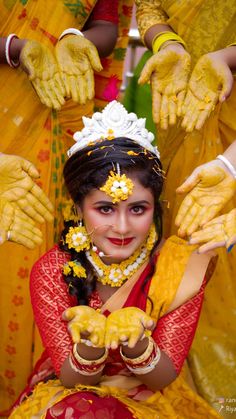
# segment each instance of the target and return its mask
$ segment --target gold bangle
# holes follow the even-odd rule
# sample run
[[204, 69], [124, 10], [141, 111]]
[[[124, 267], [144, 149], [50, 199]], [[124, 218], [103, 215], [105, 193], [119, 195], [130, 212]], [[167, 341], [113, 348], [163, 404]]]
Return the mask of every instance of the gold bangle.
[[106, 348], [104, 353], [99, 359], [93, 360], [87, 360], [81, 357], [77, 351], [77, 344], [76, 342], [73, 346], [73, 353], [74, 357], [78, 363], [82, 364], [83, 365], [98, 365], [104, 363], [108, 355], [108, 349]]
[[167, 31], [163, 32], [161, 32], [157, 34], [154, 38], [152, 42], [152, 49], [153, 53], [154, 53], [158, 52], [163, 44], [167, 41], [172, 41], [177, 42], [181, 44], [186, 48], [186, 45], [182, 38], [180, 36], [173, 32]]
[[149, 340], [148, 345], [144, 352], [138, 357], [134, 358], [130, 358], [124, 355], [122, 349], [122, 347], [120, 347], [120, 354], [124, 362], [127, 363], [134, 365], [139, 364], [147, 360], [151, 354], [153, 350], [154, 346], [154, 341], [152, 337], [149, 337], [148, 340]]

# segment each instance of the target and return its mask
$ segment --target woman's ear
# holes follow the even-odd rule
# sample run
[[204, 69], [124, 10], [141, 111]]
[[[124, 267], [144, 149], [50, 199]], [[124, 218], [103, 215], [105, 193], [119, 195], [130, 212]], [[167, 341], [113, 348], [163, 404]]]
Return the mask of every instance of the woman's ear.
[[82, 219], [83, 217], [83, 215], [81, 207], [77, 204], [75, 206], [78, 217], [78, 219]]

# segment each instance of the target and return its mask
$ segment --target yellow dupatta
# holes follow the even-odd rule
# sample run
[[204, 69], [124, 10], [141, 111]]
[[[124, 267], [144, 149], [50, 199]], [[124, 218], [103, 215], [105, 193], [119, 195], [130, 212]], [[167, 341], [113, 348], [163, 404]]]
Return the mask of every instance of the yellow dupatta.
[[[44, 236], [44, 241], [41, 247], [31, 251], [12, 243], [7, 243], [0, 247], [0, 263], [1, 267], [0, 284], [1, 289], [0, 304], [0, 322], [2, 337], [0, 352], [0, 411], [8, 408], [14, 401], [22, 390], [31, 371], [34, 360], [38, 359], [42, 349], [40, 338], [34, 325], [29, 293], [29, 273], [34, 262], [57, 241], [61, 226], [61, 211], [63, 198], [65, 194], [62, 178], [62, 171], [66, 156], [66, 151], [71, 145], [71, 132], [82, 128], [81, 115], [90, 116], [94, 110], [94, 101], [90, 101], [84, 106], [79, 106], [69, 100], [60, 112], [54, 112], [42, 105], [23, 71], [19, 69], [15, 70], [6, 65], [1, 65], [0, 96], [1, 151], [10, 154], [17, 154], [33, 162], [41, 173], [39, 184], [54, 204], [55, 210], [55, 218], [54, 223], [41, 226]], [[87, 0], [66, 2], [61, 0], [30, 0], [26, 1], [16, 0], [0, 0], [0, 12], [1, 36], [6, 36], [11, 33], [16, 33], [20, 38], [35, 39], [52, 48], [61, 32], [68, 27], [82, 28], [94, 7], [96, 0]], [[107, 58], [107, 64], [100, 77], [102, 88], [96, 106], [103, 106], [114, 92], [113, 85], [119, 90], [125, 48], [128, 40], [128, 32], [132, 0], [125, 1], [121, 0], [119, 4], [119, 37], [113, 55]], [[106, 87], [108, 93], [103, 95]], [[8, 261], [11, 254], [11, 263]]]
[[[235, 281], [236, 273], [236, 248], [228, 255], [225, 249], [220, 249], [217, 267], [207, 290], [200, 323], [190, 356], [190, 360], [195, 381], [200, 392], [213, 404], [221, 395], [229, 398], [235, 397], [236, 367], [236, 313], [235, 309], [236, 303]], [[200, 131], [194, 131], [188, 134], [181, 129], [180, 124], [169, 128], [167, 132], [158, 130], [158, 141], [162, 162], [167, 172], [164, 199], [170, 202], [170, 207], [165, 214], [165, 235], [176, 234], [174, 221], [183, 196], [176, 195], [175, 190], [190, 174], [195, 167], [213, 159], [227, 148], [236, 137], [236, 120], [233, 116], [236, 112], [236, 83], [234, 83], [231, 95], [222, 105], [218, 104], [213, 112]], [[201, 55], [225, 47], [236, 40], [236, 0], [222, 0], [154, 0], [146, 2], [146, 12], [153, 10], [152, 17], [152, 24], [154, 24], [153, 15], [155, 8], [162, 11], [166, 16], [166, 20], [185, 41], [194, 65]], [[236, 203], [236, 198], [224, 208], [224, 212], [229, 211]], [[146, 14], [144, 23], [149, 21]]]

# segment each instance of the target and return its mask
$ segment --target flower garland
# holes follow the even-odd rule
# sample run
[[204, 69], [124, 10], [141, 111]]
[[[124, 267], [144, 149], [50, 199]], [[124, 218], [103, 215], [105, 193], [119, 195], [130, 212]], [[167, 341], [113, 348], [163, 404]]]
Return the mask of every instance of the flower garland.
[[88, 259], [94, 268], [98, 275], [98, 281], [105, 285], [109, 285], [112, 287], [119, 287], [136, 272], [139, 268], [148, 258], [152, 249], [157, 238], [156, 232], [154, 224], [151, 227], [150, 232], [145, 244], [141, 246], [136, 250], [132, 256], [118, 264], [105, 265], [97, 253], [92, 250], [86, 251], [86, 255]]
[[66, 276], [73, 274], [74, 277], [86, 278], [86, 271], [79, 261], [75, 260], [74, 261], [70, 261], [63, 265], [63, 274]]

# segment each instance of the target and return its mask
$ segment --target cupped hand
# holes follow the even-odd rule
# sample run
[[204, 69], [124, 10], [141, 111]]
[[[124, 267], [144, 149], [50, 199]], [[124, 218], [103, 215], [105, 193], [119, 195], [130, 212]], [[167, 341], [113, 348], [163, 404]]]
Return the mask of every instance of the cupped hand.
[[65, 89], [55, 57], [49, 48], [36, 41], [27, 41], [21, 51], [20, 56], [20, 62], [22, 67], [27, 74], [34, 87], [37, 94], [42, 103], [48, 107], [60, 110], [62, 105], [65, 103]]
[[138, 308], [134, 307], [127, 307], [115, 311], [108, 316], [106, 325], [105, 346], [108, 348], [116, 349], [119, 345], [127, 342], [129, 347], [133, 348], [139, 340], [143, 338], [145, 331], [152, 330], [154, 326], [154, 321], [145, 312]]
[[182, 126], [186, 131], [190, 132], [194, 129], [201, 129], [206, 120], [214, 109], [216, 104], [219, 102], [223, 102], [230, 94], [233, 86], [233, 76], [228, 64], [224, 61], [219, 52], [211, 53], [205, 55], [200, 58], [194, 68], [189, 81], [186, 97], [183, 105], [182, 112], [183, 117]]
[[36, 246], [42, 244], [42, 234], [40, 230], [36, 228], [33, 220], [25, 214], [17, 207], [15, 203], [11, 203], [4, 199], [0, 198], [0, 244], [2, 244], [7, 240], [23, 245], [28, 248], [32, 249]]
[[76, 306], [66, 310], [63, 314], [63, 319], [68, 321], [68, 329], [71, 335], [72, 339], [74, 343], [80, 343], [81, 339], [85, 339], [89, 341], [93, 345], [97, 347], [104, 347], [104, 340], [106, 324], [106, 317], [102, 314], [90, 307], [86, 306]]
[[174, 224], [179, 227], [178, 233], [182, 238], [186, 235], [190, 235], [200, 227], [215, 217], [224, 206], [234, 195], [236, 188], [236, 181], [226, 168], [222, 162], [218, 160], [215, 160], [197, 167], [187, 179], [176, 191], [178, 193], [188, 193], [184, 199], [180, 207]]
[[150, 81], [152, 89], [152, 103], [153, 119], [155, 123], [160, 124], [161, 129], [167, 129], [169, 125], [175, 124], [178, 116], [180, 116], [186, 92], [188, 79], [190, 74], [190, 64], [191, 60], [190, 56], [181, 45], [174, 43], [165, 47], [155, 54], [148, 60], [143, 69], [139, 80], [139, 84], [143, 84]]
[[41, 223], [45, 221], [52, 221], [53, 219], [52, 215], [53, 207], [51, 203], [40, 187], [33, 181], [39, 177], [39, 173], [32, 163], [21, 157], [12, 155], [0, 154], [0, 197], [10, 202], [15, 202], [22, 212], [29, 216], [35, 221]]
[[202, 229], [193, 233], [190, 238], [190, 244], [202, 244], [197, 251], [200, 253], [204, 253], [210, 250], [220, 247], [225, 246], [229, 251], [236, 242], [236, 209], [233, 209], [228, 213], [215, 218], [208, 223], [204, 225]]
[[71, 35], [62, 38], [56, 45], [56, 56], [66, 89], [66, 93], [67, 97], [72, 97], [72, 99], [80, 104], [85, 104], [87, 100], [93, 99], [95, 93], [94, 86], [94, 71], [98, 72], [102, 70], [102, 66], [100, 60], [96, 47], [89, 40], [82, 36], [75, 35]]

